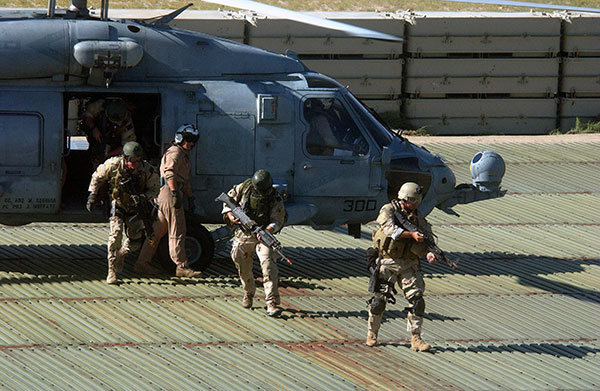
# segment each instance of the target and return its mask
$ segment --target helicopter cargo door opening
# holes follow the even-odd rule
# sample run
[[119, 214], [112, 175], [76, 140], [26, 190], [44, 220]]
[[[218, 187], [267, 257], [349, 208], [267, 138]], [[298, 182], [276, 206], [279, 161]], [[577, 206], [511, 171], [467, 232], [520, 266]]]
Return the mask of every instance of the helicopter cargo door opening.
[[[85, 208], [91, 176], [97, 166], [109, 158], [121, 155], [123, 144], [128, 141], [136, 141], [141, 144], [146, 160], [156, 167], [160, 164], [161, 152], [161, 100], [159, 94], [139, 93], [120, 93], [70, 92], [63, 95], [64, 119], [63, 152], [63, 162], [64, 182], [61, 201], [62, 221], [105, 221], [108, 205], [89, 214]], [[99, 196], [108, 196], [107, 192]]]
[[58, 213], [60, 202], [61, 173], [62, 109], [62, 97], [60, 93], [32, 91], [0, 91], [0, 224], [21, 224], [29, 222], [43, 215], [51, 215]]

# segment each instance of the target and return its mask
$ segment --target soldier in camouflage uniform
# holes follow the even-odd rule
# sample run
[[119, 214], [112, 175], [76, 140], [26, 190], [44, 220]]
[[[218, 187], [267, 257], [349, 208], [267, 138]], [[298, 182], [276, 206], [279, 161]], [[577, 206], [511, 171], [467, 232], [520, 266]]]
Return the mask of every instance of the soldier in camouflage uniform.
[[[273, 257], [273, 250], [261, 243], [259, 238], [255, 237], [251, 232], [246, 232], [240, 224], [239, 220], [234, 217], [229, 207], [225, 204], [222, 211], [225, 223], [235, 225], [235, 237], [231, 252], [231, 256], [237, 268], [244, 293], [242, 303], [243, 307], [248, 308], [252, 307], [253, 299], [255, 292], [255, 281], [252, 270], [254, 251], [258, 256], [263, 276], [263, 283], [266, 299], [267, 315], [273, 317], [279, 317], [282, 311], [278, 306], [281, 302], [278, 290], [278, 270], [276, 261]], [[272, 178], [269, 172], [265, 170], [259, 170], [254, 173], [253, 177], [233, 187], [227, 194], [232, 198], [245, 210], [246, 214], [260, 226], [272, 233], [277, 233], [282, 229], [286, 218], [286, 214], [281, 196], [273, 186]]]
[[153, 257], [163, 236], [168, 233], [170, 258], [177, 265], [175, 274], [179, 277], [200, 277], [203, 273], [191, 269], [188, 264], [185, 249], [186, 232], [187, 230], [182, 198], [184, 194], [188, 198], [189, 211], [193, 213], [195, 209], [190, 180], [191, 174], [189, 152], [195, 145], [199, 137], [198, 131], [194, 125], [186, 124], [176, 130], [173, 144], [164, 154], [161, 160], [160, 170], [162, 185], [157, 201], [159, 209], [158, 217], [153, 226], [154, 236], [153, 240], [146, 238], [138, 259], [139, 264], [147, 264]]
[[[143, 156], [142, 147], [136, 142], [127, 142], [123, 148], [123, 156], [110, 158], [100, 165], [93, 174], [89, 187], [89, 195], [86, 207], [90, 212], [99, 198], [99, 191], [104, 185], [108, 185], [109, 193], [111, 197], [110, 230], [107, 247], [108, 251], [108, 273], [106, 282], [114, 285], [117, 281], [117, 273], [122, 271], [124, 256], [129, 252], [139, 249], [144, 228], [142, 219], [131, 219], [136, 213], [131, 209], [138, 200], [134, 197], [141, 197], [151, 201], [159, 191], [159, 178], [153, 167], [148, 163], [142, 160]], [[125, 184], [126, 180], [132, 180], [138, 194], [130, 194]]]
[[424, 298], [425, 284], [420, 269], [420, 258], [424, 256], [430, 264], [438, 262], [433, 253], [428, 252], [423, 243], [423, 234], [419, 232], [410, 232], [401, 227], [393, 213], [399, 213], [405, 216], [408, 220], [426, 233], [431, 233], [431, 227], [423, 217], [419, 216], [417, 208], [422, 198], [422, 187], [412, 182], [407, 182], [399, 189], [398, 198], [381, 208], [377, 221], [381, 227], [373, 233], [373, 246], [378, 252], [378, 260], [380, 267], [378, 276], [380, 285], [383, 289], [379, 289], [369, 301], [368, 331], [365, 345], [372, 346], [377, 343], [377, 336], [387, 301], [391, 296], [394, 285], [398, 281], [405, 298], [409, 303], [407, 321], [407, 331], [411, 332], [411, 349], [415, 351], [428, 351], [432, 347], [421, 340], [421, 334], [425, 304]]
[[82, 120], [90, 145], [92, 163], [94, 167], [101, 163], [108, 158], [121, 155], [123, 144], [132, 141], [137, 141], [135, 132], [135, 128], [129, 111], [126, 107], [126, 103], [120, 99], [112, 100], [99, 99], [88, 102], [82, 116]]

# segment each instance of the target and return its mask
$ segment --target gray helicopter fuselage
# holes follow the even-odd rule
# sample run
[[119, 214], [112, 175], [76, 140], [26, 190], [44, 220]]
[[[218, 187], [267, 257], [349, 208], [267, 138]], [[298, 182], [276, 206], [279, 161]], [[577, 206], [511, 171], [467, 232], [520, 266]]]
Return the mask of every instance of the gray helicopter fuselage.
[[[193, 188], [199, 212], [207, 223], [221, 223], [221, 206], [214, 202], [215, 197], [247, 178], [258, 168], [268, 169], [286, 200], [290, 224], [310, 224], [317, 228], [370, 222], [404, 181], [413, 180], [425, 185], [426, 193], [421, 209], [425, 214], [453, 196], [455, 182], [453, 173], [439, 158], [399, 137], [392, 135], [348, 90], [331, 79], [310, 71], [297, 59], [207, 35], [161, 26], [151, 26], [129, 20], [109, 21], [10, 15], [0, 16], [0, 224], [19, 224], [35, 221], [98, 221], [101, 214], [88, 214], [83, 207], [83, 196], [69, 198], [70, 193], [85, 194], [90, 173], [79, 173], [85, 157], [77, 147], [70, 123], [87, 100], [121, 98], [132, 102], [138, 138], [144, 139], [155, 152], [149, 156], [157, 165], [161, 154], [170, 146], [175, 130], [183, 123], [196, 123], [201, 137], [191, 154]], [[308, 141], [311, 124], [306, 108], [318, 102], [327, 102], [347, 131], [344, 142], [352, 147], [347, 150], [335, 149], [329, 153], [311, 152]], [[78, 172], [80, 184], [70, 183]], [[69, 205], [65, 205], [67, 199], [75, 200]]]

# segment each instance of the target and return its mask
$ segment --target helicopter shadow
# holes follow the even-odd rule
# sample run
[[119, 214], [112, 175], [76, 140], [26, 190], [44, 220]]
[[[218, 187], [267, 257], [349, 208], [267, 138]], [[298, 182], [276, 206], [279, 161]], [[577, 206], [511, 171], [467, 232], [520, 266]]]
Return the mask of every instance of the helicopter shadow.
[[[441, 262], [433, 265], [421, 262], [425, 279], [444, 278], [457, 273], [469, 276], [509, 276], [522, 285], [547, 292], [569, 296], [584, 301], [600, 303], [600, 292], [570, 283], [566, 280], [544, 277], [559, 274], [584, 273], [589, 266], [600, 266], [600, 259], [570, 259], [499, 252], [477, 253], [455, 252], [448, 254], [449, 258], [459, 261], [459, 271], [454, 271]], [[62, 245], [0, 245], [0, 271], [9, 273], [0, 277], [0, 283], [19, 283], [30, 280], [38, 282], [45, 279], [65, 281], [71, 280], [100, 280], [106, 277], [106, 246], [98, 244]], [[282, 288], [313, 290], [327, 289], [327, 280], [368, 277], [365, 259], [365, 249], [357, 248], [297, 247], [285, 247], [286, 255], [292, 259], [292, 264], [278, 262]], [[213, 261], [204, 274], [208, 281], [226, 281], [230, 285], [238, 284], [238, 274], [229, 254], [230, 244], [217, 246]], [[132, 271], [137, 253], [127, 255], [124, 277], [139, 277]], [[262, 273], [258, 262], [254, 262], [253, 274], [260, 277]], [[170, 279], [169, 274], [157, 278]], [[365, 282], [365, 294], [368, 289]]]

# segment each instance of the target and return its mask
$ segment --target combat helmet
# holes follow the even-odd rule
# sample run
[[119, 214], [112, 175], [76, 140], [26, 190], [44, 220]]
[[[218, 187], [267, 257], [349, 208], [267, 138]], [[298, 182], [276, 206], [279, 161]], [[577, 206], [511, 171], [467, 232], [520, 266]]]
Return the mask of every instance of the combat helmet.
[[180, 144], [184, 141], [188, 141], [196, 143], [199, 137], [199, 133], [196, 127], [192, 124], [185, 124], [180, 126], [175, 133], [174, 142], [176, 144]]
[[108, 120], [114, 123], [121, 124], [127, 117], [127, 110], [123, 101], [117, 100], [113, 100], [108, 102], [105, 109], [105, 113]]
[[266, 170], [262, 169], [258, 169], [252, 176], [251, 181], [253, 188], [257, 191], [262, 194], [266, 193], [272, 188], [273, 182], [271, 174]]
[[398, 194], [398, 199], [406, 201], [413, 203], [420, 202], [422, 198], [423, 187], [413, 182], [406, 182], [400, 187]]
[[123, 147], [123, 151], [122, 153], [124, 157], [128, 160], [130, 160], [133, 158], [142, 158], [144, 154], [142, 146], [137, 142], [133, 141], [131, 141], [126, 143]]

